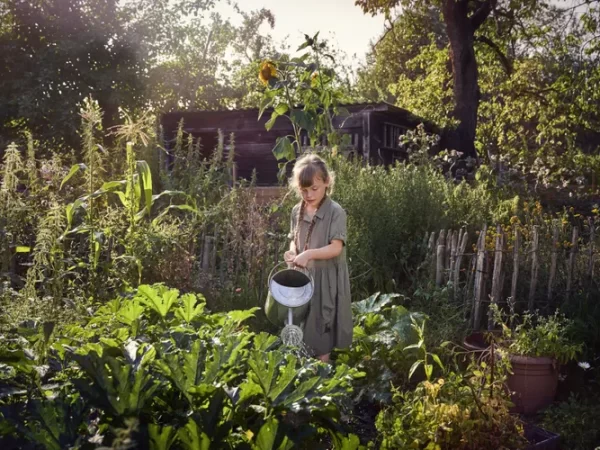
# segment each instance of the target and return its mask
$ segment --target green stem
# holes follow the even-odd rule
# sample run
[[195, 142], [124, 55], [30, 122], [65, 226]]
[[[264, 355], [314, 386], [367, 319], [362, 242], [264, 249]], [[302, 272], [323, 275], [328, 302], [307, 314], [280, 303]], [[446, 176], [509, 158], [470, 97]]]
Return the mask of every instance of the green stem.
[[287, 84], [285, 84], [284, 89], [286, 97], [290, 110], [290, 120], [292, 124], [296, 141], [296, 145], [297, 149], [296, 154], [299, 155], [301, 148], [300, 133], [300, 129], [295, 122], [291, 119], [291, 115], [294, 109], [294, 107], [289, 91]]

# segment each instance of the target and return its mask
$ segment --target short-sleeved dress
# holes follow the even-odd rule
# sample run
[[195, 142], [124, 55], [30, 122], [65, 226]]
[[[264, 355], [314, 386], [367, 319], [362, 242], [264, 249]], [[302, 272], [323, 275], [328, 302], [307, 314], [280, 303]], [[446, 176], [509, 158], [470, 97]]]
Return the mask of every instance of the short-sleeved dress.
[[[335, 239], [343, 241], [344, 245], [342, 253], [337, 257], [327, 260], [313, 260], [309, 262], [308, 268], [314, 277], [315, 289], [308, 314], [303, 325], [304, 341], [309, 350], [318, 356], [330, 353], [333, 348], [345, 348], [351, 346], [353, 328], [349, 274], [346, 258], [346, 213], [339, 204], [327, 197], [317, 212], [315, 224], [308, 247], [310, 249], [322, 248], [328, 245]], [[306, 212], [300, 224], [299, 237], [299, 252], [304, 249], [306, 237], [311, 220]], [[291, 216], [291, 227], [289, 238], [293, 240], [300, 203], [293, 208]]]

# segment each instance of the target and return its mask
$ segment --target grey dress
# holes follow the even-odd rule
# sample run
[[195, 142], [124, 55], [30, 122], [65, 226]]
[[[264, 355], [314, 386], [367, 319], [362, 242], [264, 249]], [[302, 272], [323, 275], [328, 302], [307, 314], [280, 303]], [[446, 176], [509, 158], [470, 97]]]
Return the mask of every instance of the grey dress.
[[[317, 356], [330, 353], [333, 348], [344, 348], [349, 347], [352, 341], [353, 324], [352, 319], [349, 273], [346, 257], [346, 214], [340, 205], [328, 197], [316, 213], [316, 221], [308, 248], [315, 249], [327, 246], [335, 239], [343, 241], [344, 245], [342, 253], [333, 259], [325, 260], [314, 260], [309, 263], [308, 267], [314, 277], [315, 285], [315, 291], [310, 303], [310, 308], [303, 327], [305, 345]], [[306, 237], [311, 220], [306, 212], [300, 224], [299, 245], [299, 250], [304, 248]], [[298, 211], [300, 203], [293, 208], [291, 216], [291, 226], [289, 238], [293, 240]]]

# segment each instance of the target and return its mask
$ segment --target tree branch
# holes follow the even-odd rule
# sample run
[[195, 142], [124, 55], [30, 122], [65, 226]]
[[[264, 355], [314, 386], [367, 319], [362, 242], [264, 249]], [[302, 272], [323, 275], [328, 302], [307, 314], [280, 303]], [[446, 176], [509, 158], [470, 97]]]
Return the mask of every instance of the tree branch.
[[500, 60], [506, 72], [509, 77], [513, 72], [513, 68], [512, 63], [507, 57], [497, 44], [490, 39], [485, 36], [478, 36], [474, 39], [478, 42], [481, 42], [487, 45], [494, 51]]
[[495, 7], [496, 3], [496, 0], [485, 0], [478, 8], [470, 18], [471, 24], [473, 28], [473, 31], [476, 31], [483, 23]]

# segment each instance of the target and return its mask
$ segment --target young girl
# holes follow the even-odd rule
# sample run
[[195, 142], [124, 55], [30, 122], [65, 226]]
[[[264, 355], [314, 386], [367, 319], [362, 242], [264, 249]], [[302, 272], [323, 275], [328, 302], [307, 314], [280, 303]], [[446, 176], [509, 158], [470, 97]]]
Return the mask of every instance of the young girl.
[[329, 361], [329, 356], [332, 349], [350, 347], [353, 329], [349, 275], [346, 259], [346, 214], [342, 207], [328, 196], [333, 186], [333, 176], [322, 159], [315, 154], [307, 154], [296, 162], [290, 182], [301, 198], [301, 202], [293, 208], [291, 217], [290, 250], [285, 253], [284, 259], [289, 264], [307, 268], [311, 271], [315, 283], [313, 296], [304, 326], [304, 341], [308, 348], [323, 361]]

